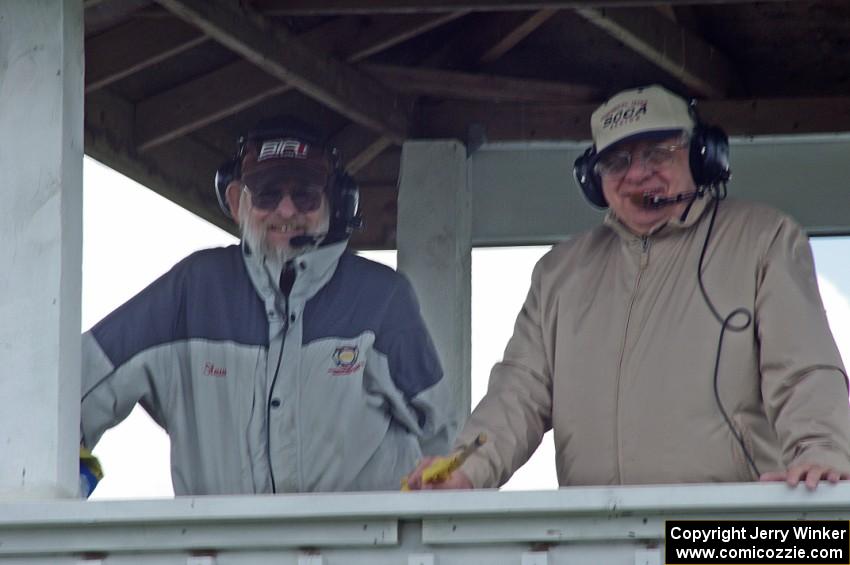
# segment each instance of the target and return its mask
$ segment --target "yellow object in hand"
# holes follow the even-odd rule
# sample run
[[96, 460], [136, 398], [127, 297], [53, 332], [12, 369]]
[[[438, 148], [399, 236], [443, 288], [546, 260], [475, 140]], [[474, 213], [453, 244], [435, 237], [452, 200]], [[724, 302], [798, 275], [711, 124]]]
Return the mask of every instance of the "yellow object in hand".
[[87, 448], [81, 445], [79, 449], [79, 457], [80, 463], [86, 466], [94, 477], [99, 481], [103, 478], [104, 474], [98, 458]]
[[[458, 469], [473, 452], [487, 441], [486, 434], [482, 433], [477, 436], [475, 440], [454, 453], [453, 455], [446, 457], [441, 457], [436, 460], [422, 472], [422, 484], [442, 482], [446, 481], [454, 471]], [[402, 490], [405, 490], [405, 486], [403, 483]]]

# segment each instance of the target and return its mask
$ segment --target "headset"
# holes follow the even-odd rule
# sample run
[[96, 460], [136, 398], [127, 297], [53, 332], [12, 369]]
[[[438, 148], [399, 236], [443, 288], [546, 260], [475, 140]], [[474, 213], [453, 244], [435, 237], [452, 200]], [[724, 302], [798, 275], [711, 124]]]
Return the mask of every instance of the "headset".
[[237, 153], [216, 169], [214, 183], [217, 199], [222, 212], [229, 218], [234, 218], [226, 199], [226, 190], [230, 183], [241, 178], [241, 167], [248, 143], [278, 138], [290, 137], [302, 140], [321, 149], [333, 167], [326, 192], [329, 199], [330, 209], [329, 231], [321, 244], [328, 244], [347, 239], [354, 230], [362, 227], [362, 218], [359, 214], [359, 189], [354, 178], [344, 170], [338, 149], [330, 145], [309, 126], [297, 119], [288, 116], [267, 119], [260, 122], [247, 134], [239, 138]]
[[[692, 176], [700, 197], [707, 188], [717, 187], [728, 181], [731, 176], [729, 160], [729, 143], [727, 134], [719, 127], [706, 125], [700, 121], [696, 112], [695, 101], [691, 100], [688, 105], [694, 124], [689, 143], [689, 163]], [[604, 209], [608, 207], [608, 203], [603, 194], [601, 180], [594, 169], [597, 159], [596, 146], [592, 146], [575, 160], [573, 171], [575, 180], [585, 197], [595, 208]]]

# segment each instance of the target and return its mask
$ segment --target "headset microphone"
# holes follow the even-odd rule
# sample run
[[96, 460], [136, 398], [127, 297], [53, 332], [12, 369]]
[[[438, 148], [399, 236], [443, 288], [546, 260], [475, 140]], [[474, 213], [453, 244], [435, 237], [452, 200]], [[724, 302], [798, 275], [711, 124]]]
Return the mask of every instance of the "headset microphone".
[[674, 205], [683, 202], [691, 202], [704, 196], [705, 191], [701, 190], [679, 193], [674, 196], [669, 197], [665, 197], [657, 195], [645, 194], [633, 194], [630, 198], [633, 204], [640, 206], [647, 209], [656, 209], [671, 205]]

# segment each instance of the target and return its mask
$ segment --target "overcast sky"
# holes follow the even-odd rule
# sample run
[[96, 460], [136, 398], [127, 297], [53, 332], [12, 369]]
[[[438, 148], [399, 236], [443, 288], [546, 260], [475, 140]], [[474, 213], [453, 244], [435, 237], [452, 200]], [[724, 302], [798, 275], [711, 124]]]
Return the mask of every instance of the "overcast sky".
[[[82, 324], [84, 331], [167, 270], [182, 258], [195, 250], [234, 243], [234, 237], [154, 193], [87, 157], [84, 166], [84, 223]], [[490, 367], [500, 359], [529, 286], [532, 266], [548, 247], [486, 248], [473, 250], [472, 309], [472, 399], [474, 405], [484, 394]], [[172, 496], [168, 459], [169, 439], [138, 407], [122, 424], [106, 433], [95, 450], [107, 475], [93, 494], [93, 499]], [[833, 332], [847, 366], [850, 361], [850, 253], [850, 237], [813, 240], [821, 290]], [[505, 489], [557, 489], [551, 433], [536, 454], [511, 480]], [[366, 254], [370, 258], [395, 266], [394, 252]]]

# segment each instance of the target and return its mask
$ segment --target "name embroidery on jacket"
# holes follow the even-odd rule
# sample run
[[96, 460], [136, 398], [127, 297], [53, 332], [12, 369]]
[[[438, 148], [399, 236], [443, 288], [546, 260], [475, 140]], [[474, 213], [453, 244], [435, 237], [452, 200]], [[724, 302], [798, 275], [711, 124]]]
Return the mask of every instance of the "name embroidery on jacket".
[[218, 367], [210, 362], [206, 362], [204, 368], [204, 375], [208, 376], [221, 377], [226, 377], [227, 371], [225, 367]]

